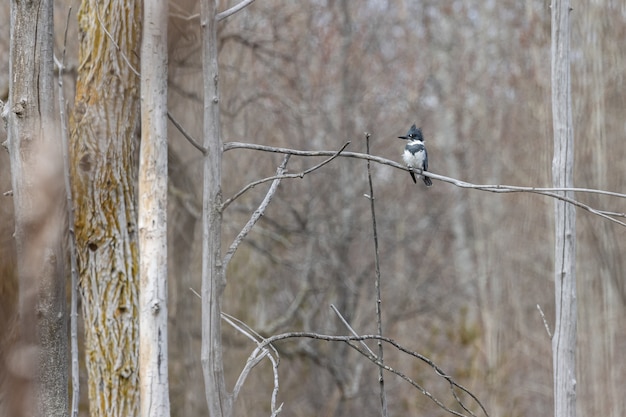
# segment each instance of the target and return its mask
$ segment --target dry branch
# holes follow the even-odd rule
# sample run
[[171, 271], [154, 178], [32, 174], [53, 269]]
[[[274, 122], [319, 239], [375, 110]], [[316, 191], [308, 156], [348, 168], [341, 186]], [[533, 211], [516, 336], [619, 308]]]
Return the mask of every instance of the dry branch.
[[[559, 194], [564, 192], [593, 193], [626, 199], [626, 194], [595, 189], [567, 187], [562, 188], [554, 187], [529, 187], [495, 184], [475, 184], [437, 174], [429, 170], [428, 177], [452, 184], [462, 188], [474, 189], [496, 193], [532, 193], [551, 197], [563, 201], [610, 221], [626, 227], [626, 223], [616, 219], [613, 217], [626, 217], [626, 213], [608, 211], [596, 209], [575, 199]], [[265, 152], [280, 153], [301, 156], [332, 156], [335, 151], [308, 151], [239, 142], [228, 142], [224, 144], [223, 150], [244, 149], [256, 150]], [[361, 159], [403, 170], [409, 172], [408, 168], [401, 164], [391, 160], [377, 156], [353, 152], [341, 152], [341, 157]]]
[[[380, 263], [378, 239], [376, 218], [375, 213], [375, 201], [372, 177], [371, 174], [371, 161], [367, 160], [367, 175], [370, 193], [368, 197], [370, 201], [370, 209], [372, 217], [372, 223], [375, 258], [375, 277], [376, 299], [376, 308], [377, 326], [378, 334], [382, 337], [382, 302], [380, 286], [381, 273], [380, 272]], [[381, 409], [382, 417], [388, 417], [387, 401], [385, 393], [383, 368], [379, 366], [379, 380]], [[380, 362], [383, 363], [383, 346], [380, 340], [378, 342], [378, 357]], [[370, 134], [366, 132], [366, 151], [369, 156], [370, 153]]]
[[347, 141], [343, 146], [328, 159], [318, 164], [299, 173], [291, 174], [285, 174], [284, 172], [271, 177], [264, 178], [251, 183], [238, 192], [232, 197], [225, 201], [222, 206], [222, 211], [236, 199], [242, 195], [247, 191], [255, 186], [265, 182], [272, 181], [283, 179], [303, 178], [307, 174], [312, 172], [318, 169], [327, 164], [340, 155], [346, 147], [351, 143]]
[[57, 62], [58, 68], [59, 114], [60, 118], [63, 162], [64, 167], [63, 172], [67, 206], [67, 213], [69, 235], [70, 269], [71, 278], [70, 323], [71, 374], [72, 395], [71, 400], [71, 417], [78, 417], [80, 397], [78, 335], [78, 275], [76, 241], [74, 225], [74, 205], [72, 196], [70, 172], [68, 123], [65, 112], [67, 107], [64, 95], [63, 84], [63, 73], [65, 66], [67, 36], [72, 8], [69, 6], [66, 22], [61, 61]]
[[280, 176], [284, 173], [289, 159], [289, 155], [286, 155], [283, 161], [277, 170], [277, 177], [273, 182], [265, 197], [259, 207], [253, 214], [247, 223], [237, 236], [229, 248], [224, 257], [223, 264], [223, 269], [225, 271], [230, 261], [240, 244], [257, 222], [264, 213], [272, 198], [276, 191], [281, 180]]
[[246, 7], [255, 1], [256, 0], [242, 0], [241, 2], [230, 8], [224, 11], [217, 14], [216, 14], [215, 18], [218, 22], [238, 12]]
[[389, 338], [377, 335], [345, 336], [328, 335], [311, 332], [290, 332], [263, 338], [257, 335], [259, 339], [255, 340], [257, 346], [249, 357], [248, 361], [254, 361], [263, 348], [267, 348], [278, 341], [294, 338], [307, 338], [332, 342], [343, 342], [381, 368], [400, 377], [420, 391], [421, 393], [447, 412], [453, 415], [461, 417], [467, 417], [467, 415], [453, 410], [429, 392], [418, 383], [402, 372], [396, 369], [382, 363], [378, 357], [372, 354], [370, 348], [364, 349], [353, 342], [362, 342], [366, 340], [375, 340], [384, 342], [389, 344], [398, 350], [419, 360], [430, 366], [439, 377], [443, 378], [449, 383], [452, 394], [458, 404], [467, 412], [472, 416], [477, 416], [462, 401], [456, 393], [455, 388], [466, 394], [478, 405], [486, 417], [490, 416], [478, 398], [466, 388], [456, 382], [437, 365], [433, 361], [422, 355], [406, 348]]

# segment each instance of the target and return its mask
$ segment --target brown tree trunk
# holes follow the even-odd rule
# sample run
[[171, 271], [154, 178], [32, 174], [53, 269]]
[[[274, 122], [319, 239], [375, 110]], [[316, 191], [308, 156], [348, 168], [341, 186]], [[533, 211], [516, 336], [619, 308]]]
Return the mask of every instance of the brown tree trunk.
[[139, 415], [138, 359], [138, 266], [135, 142], [139, 125], [139, 53], [141, 29], [141, 3], [137, 1], [107, 0], [84, 0], [78, 14], [80, 37], [78, 75], [70, 141], [77, 249], [85, 333], [85, 348], [90, 412], [91, 416], [114, 416], [127, 417]]

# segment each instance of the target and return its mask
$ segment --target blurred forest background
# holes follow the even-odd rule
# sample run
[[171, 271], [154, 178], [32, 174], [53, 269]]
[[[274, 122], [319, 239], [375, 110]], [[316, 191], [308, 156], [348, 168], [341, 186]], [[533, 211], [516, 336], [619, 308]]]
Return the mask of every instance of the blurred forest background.
[[[351, 151], [365, 152], [364, 132], [371, 133], [372, 154], [399, 161], [404, 142], [397, 139], [414, 122], [424, 130], [432, 172], [476, 183], [546, 187], [551, 185], [552, 131], [550, 91], [550, 1], [328, 0], [294, 1], [260, 0], [219, 25], [223, 139], [308, 150], [338, 150], [347, 140]], [[383, 334], [430, 358], [479, 397], [492, 416], [550, 415], [552, 411], [552, 345], [536, 306], [540, 304], [551, 327], [554, 322], [553, 247], [553, 200], [530, 194], [501, 195], [459, 188], [436, 181], [431, 189], [413, 183], [407, 173], [373, 164], [382, 278]], [[263, 335], [302, 330], [345, 335], [347, 331], [328, 307], [333, 303], [360, 334], [375, 334], [374, 255], [365, 161], [340, 158], [303, 179], [283, 181], [270, 206], [229, 265], [224, 311], [242, 320]], [[626, 2], [606, 0], [575, 3], [572, 13], [572, 89], [576, 150], [575, 185], [624, 193], [626, 186]], [[620, 417], [626, 415], [626, 327], [624, 319], [626, 284], [625, 230], [586, 212], [578, 211], [577, 275], [579, 300], [578, 405], [581, 415]], [[170, 123], [170, 377], [172, 416], [207, 415], [200, 362], [200, 299], [189, 290], [200, 288], [200, 246], [201, 156]], [[279, 400], [286, 416], [379, 416], [377, 368], [342, 344], [303, 340], [278, 343], [281, 355]], [[170, 111], [195, 138], [202, 133], [202, 79], [198, 3], [190, 0], [170, 2]], [[228, 198], [250, 182], [275, 174], [281, 155], [233, 149], [224, 154], [224, 198]], [[12, 200], [0, 195], [0, 321], [11, 315], [15, 300]], [[268, 362], [255, 369], [236, 405], [236, 415], [267, 416], [273, 379]], [[443, 411], [403, 381], [388, 375], [386, 385], [392, 415], [442, 415]], [[67, 100], [72, 103], [77, 63], [77, 1], [55, 1], [56, 55], [60, 54], [68, 7], [72, 6], [68, 47]], [[269, 184], [259, 186], [229, 206], [224, 215], [224, 245], [229, 245], [264, 196]], [[451, 404], [447, 384], [419, 363], [388, 349], [384, 360]], [[246, 338], [224, 325], [227, 380], [231, 387], [252, 347]], [[9, 1], [0, 5], [0, 99], [8, 95]], [[625, 202], [597, 195], [585, 195], [578, 198], [600, 209], [625, 212]], [[8, 155], [0, 151], [0, 191], [10, 190]], [[289, 168], [294, 173], [320, 162], [316, 158], [291, 157]], [[0, 143], [7, 133], [0, 128]]]

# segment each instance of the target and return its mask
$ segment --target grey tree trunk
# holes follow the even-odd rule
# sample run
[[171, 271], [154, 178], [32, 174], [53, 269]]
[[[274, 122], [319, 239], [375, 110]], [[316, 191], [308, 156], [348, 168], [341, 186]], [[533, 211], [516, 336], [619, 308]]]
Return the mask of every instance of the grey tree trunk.
[[221, 244], [222, 202], [221, 180], [222, 164], [222, 143], [219, 118], [218, 59], [216, 8], [216, 0], [203, 0], [201, 10], [204, 92], [204, 109], [203, 144], [207, 152], [204, 158], [203, 176], [202, 231], [203, 246], [202, 251], [202, 348], [201, 355], [205, 384], [205, 391], [210, 417], [226, 417], [231, 415], [232, 400], [225, 387], [221, 332], [221, 301], [226, 282], [222, 264]]
[[[556, 199], [555, 206], [555, 291], [556, 323], [552, 342], [553, 350], [554, 393], [555, 417], [574, 417], [576, 413], [576, 336], [577, 324], [576, 279], [575, 271], [576, 261], [576, 219], [575, 206]], [[552, 6], [552, 104], [554, 138], [553, 187], [573, 187], [573, 172], [574, 150], [571, 102], [570, 63], [569, 58], [570, 2], [566, 0], [554, 0]], [[564, 195], [573, 198], [573, 193], [565, 191]]]
[[7, 105], [8, 137], [15, 219], [15, 239], [18, 262], [19, 288], [17, 338], [6, 359], [10, 376], [10, 416], [66, 416], [68, 412], [68, 361], [63, 241], [63, 234], [65, 218], [60, 137], [54, 120], [52, 0], [24, 1], [15, 0], [11, 2], [9, 99]]
[[167, 121], [167, 29], [168, 7], [167, 0], [145, 2], [144, 7], [143, 32], [141, 52], [142, 71], [141, 84], [141, 112], [142, 134], [140, 156], [138, 189], [139, 193], [138, 214], [140, 283], [139, 300], [139, 352], [141, 417], [169, 417], [170, 411], [168, 374], [167, 313], [167, 208], [168, 170]]

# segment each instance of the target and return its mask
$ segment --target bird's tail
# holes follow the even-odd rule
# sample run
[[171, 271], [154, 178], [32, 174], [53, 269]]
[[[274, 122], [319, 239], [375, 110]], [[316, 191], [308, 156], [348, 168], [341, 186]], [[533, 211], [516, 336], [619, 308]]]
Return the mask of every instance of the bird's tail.
[[430, 178], [426, 176], [422, 176], [422, 178], [424, 182], [428, 187], [432, 186], [432, 182]]

